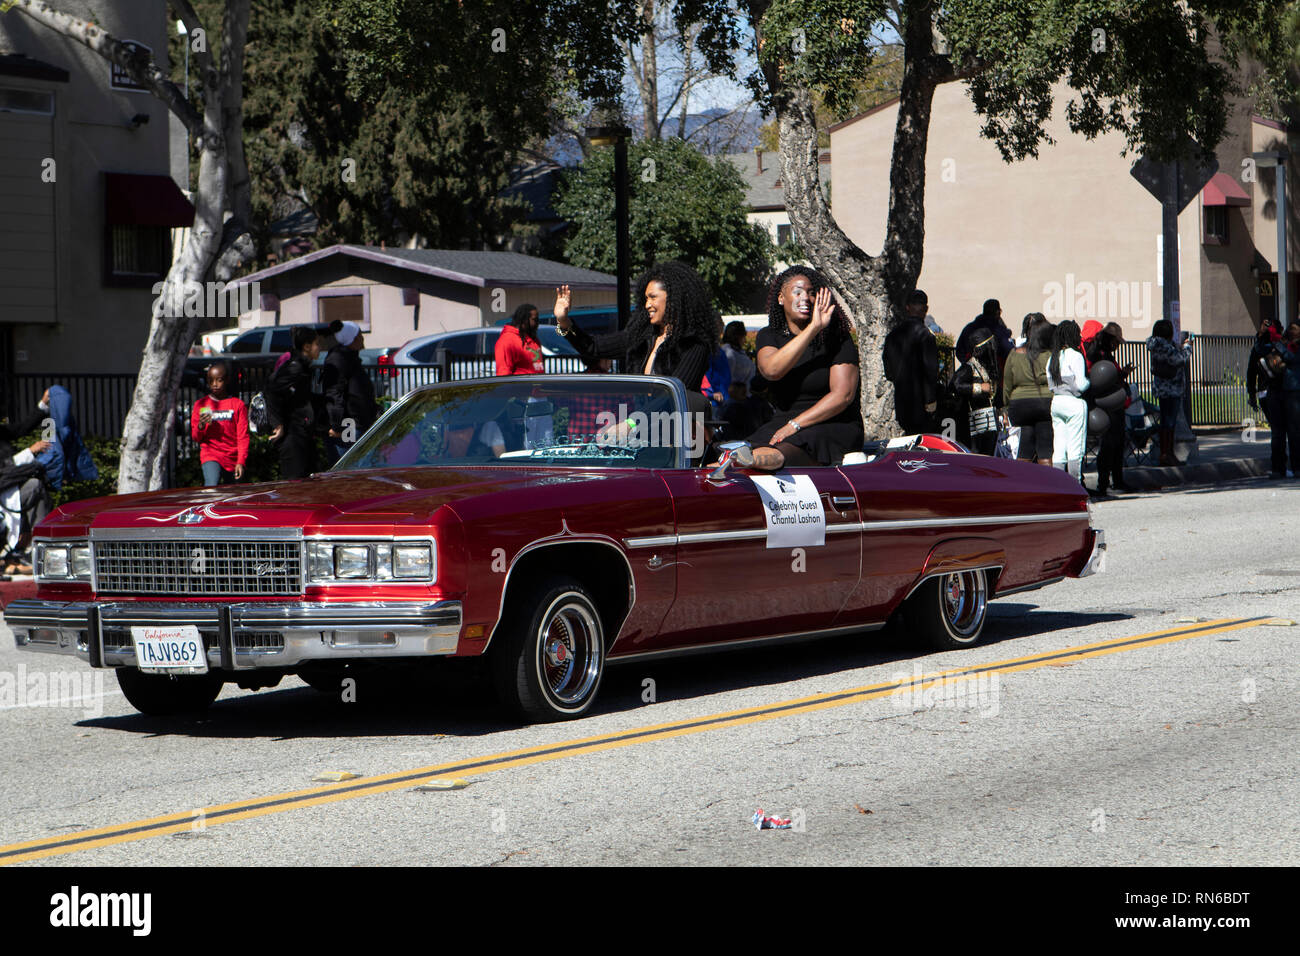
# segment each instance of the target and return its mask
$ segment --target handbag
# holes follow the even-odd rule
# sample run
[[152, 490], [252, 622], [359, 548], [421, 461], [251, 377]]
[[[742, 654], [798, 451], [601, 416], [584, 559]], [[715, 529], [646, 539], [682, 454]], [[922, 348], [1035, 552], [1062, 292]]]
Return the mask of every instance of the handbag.
[[970, 412], [969, 418], [970, 432], [973, 436], [996, 431], [998, 427], [996, 412], [991, 406], [987, 408], [975, 409]]

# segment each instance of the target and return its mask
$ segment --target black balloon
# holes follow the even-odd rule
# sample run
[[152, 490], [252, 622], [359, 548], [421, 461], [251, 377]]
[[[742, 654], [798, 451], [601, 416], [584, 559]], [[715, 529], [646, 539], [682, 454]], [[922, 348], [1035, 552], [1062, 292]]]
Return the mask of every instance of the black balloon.
[[1099, 435], [1106, 431], [1110, 424], [1110, 417], [1108, 413], [1100, 408], [1094, 408], [1089, 411], [1088, 418], [1088, 429], [1091, 434]]
[[1109, 393], [1119, 386], [1120, 378], [1118, 369], [1114, 363], [1108, 360], [1101, 360], [1092, 364], [1088, 375], [1091, 388], [1096, 395], [1103, 395]]
[[1118, 388], [1106, 394], [1102, 394], [1095, 398], [1095, 405], [1099, 408], [1109, 412], [1117, 411], [1123, 408], [1127, 396], [1124, 389]]

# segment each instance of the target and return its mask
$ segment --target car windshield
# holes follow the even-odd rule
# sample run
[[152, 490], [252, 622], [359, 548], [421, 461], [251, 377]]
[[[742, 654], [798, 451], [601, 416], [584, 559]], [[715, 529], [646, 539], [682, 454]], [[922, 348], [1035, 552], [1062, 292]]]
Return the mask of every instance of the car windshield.
[[647, 376], [586, 375], [524, 376], [436, 385], [417, 390], [383, 416], [334, 466], [335, 471], [411, 465], [536, 465], [625, 468], [669, 468], [681, 465], [700, 439], [689, 417], [678, 413], [680, 385]]

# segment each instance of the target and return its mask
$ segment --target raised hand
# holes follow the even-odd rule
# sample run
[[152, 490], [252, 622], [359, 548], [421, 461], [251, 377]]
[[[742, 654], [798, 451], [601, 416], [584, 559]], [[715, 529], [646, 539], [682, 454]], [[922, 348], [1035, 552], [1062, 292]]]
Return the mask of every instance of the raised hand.
[[570, 322], [568, 314], [571, 303], [571, 293], [569, 285], [562, 285], [556, 289], [556, 296], [554, 310], [558, 328], [565, 329], [569, 328]]
[[828, 287], [823, 287], [816, 292], [810, 323], [815, 331], [820, 331], [826, 328], [830, 323], [834, 308], [834, 304], [831, 292]]

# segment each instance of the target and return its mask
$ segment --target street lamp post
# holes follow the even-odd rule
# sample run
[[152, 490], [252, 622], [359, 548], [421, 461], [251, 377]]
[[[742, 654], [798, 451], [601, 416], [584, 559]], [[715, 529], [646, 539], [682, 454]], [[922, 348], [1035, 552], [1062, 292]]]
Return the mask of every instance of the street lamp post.
[[1276, 192], [1277, 266], [1277, 320], [1279, 328], [1285, 328], [1290, 319], [1290, 294], [1288, 268], [1287, 222], [1288, 214], [1286, 195], [1286, 163], [1289, 153], [1284, 147], [1277, 150], [1251, 154], [1257, 168], [1274, 168]]
[[615, 150], [614, 177], [616, 236], [616, 262], [618, 325], [619, 330], [626, 328], [630, 317], [630, 246], [628, 217], [629, 193], [627, 157], [627, 141], [631, 134], [629, 127], [620, 124], [608, 126], [590, 127], [585, 131], [592, 146], [604, 146], [613, 145]]

